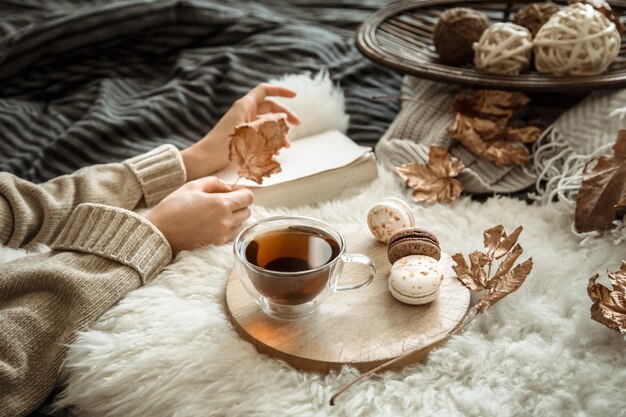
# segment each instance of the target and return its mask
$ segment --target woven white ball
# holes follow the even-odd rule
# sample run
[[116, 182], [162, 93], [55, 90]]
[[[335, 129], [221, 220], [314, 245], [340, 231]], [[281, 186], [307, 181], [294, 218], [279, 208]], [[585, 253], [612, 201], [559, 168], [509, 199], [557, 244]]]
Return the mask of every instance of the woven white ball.
[[487, 72], [506, 75], [516, 75], [525, 70], [529, 67], [532, 48], [532, 37], [528, 29], [509, 22], [504, 23], [495, 23], [484, 31], [478, 42], [474, 43], [473, 47], [475, 52], [474, 63], [478, 69]]
[[535, 64], [536, 68], [539, 72], [560, 75], [594, 75], [602, 73], [613, 61], [619, 53], [621, 37], [614, 23], [610, 22], [607, 18], [589, 4], [575, 3], [554, 14], [540, 29], [537, 33], [534, 42]]

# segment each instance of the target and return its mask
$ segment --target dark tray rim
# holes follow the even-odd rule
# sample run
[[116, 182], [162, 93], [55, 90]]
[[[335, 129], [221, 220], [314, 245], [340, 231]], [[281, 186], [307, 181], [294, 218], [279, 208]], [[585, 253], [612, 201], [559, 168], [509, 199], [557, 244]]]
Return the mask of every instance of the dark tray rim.
[[[486, 3], [493, 4], [494, 0], [408, 0], [391, 4], [373, 13], [358, 27], [355, 36], [355, 42], [358, 49], [364, 56], [381, 65], [403, 73], [431, 80], [480, 88], [505, 89], [539, 92], [579, 93], [597, 89], [606, 89], [626, 87], [626, 71], [592, 76], [575, 76], [563, 77], [535, 74], [523, 74], [516, 76], [507, 76], [484, 73], [474, 69], [438, 64], [427, 65], [414, 62], [394, 54], [393, 60], [389, 58], [389, 53], [375, 41], [376, 37], [376, 31], [381, 24], [391, 17], [410, 10], [423, 9], [435, 6], [448, 6], [453, 7], [457, 5]], [[626, 1], [615, 0], [607, 2], [613, 7], [626, 8]], [[503, 5], [533, 3], [533, 0], [521, 0], [517, 1], [502, 1]], [[552, 0], [560, 4], [567, 4], [562, 0]]]

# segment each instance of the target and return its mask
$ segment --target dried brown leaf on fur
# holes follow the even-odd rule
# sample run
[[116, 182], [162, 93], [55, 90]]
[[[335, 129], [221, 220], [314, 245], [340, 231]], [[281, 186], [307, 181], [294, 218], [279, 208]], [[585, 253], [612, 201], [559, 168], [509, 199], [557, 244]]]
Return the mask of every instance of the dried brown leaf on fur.
[[498, 166], [522, 165], [529, 161], [529, 151], [524, 144], [534, 143], [540, 137], [542, 129], [536, 126], [519, 126], [519, 122], [513, 126], [509, 125], [511, 116], [530, 101], [524, 93], [495, 90], [463, 90], [455, 97], [452, 107], [456, 113], [454, 122], [448, 129], [453, 139], [458, 142], [474, 155], [489, 161]]
[[612, 285], [612, 290], [596, 282], [600, 274], [596, 274], [589, 279], [587, 290], [589, 296], [593, 303], [590, 310], [592, 319], [612, 329], [620, 332], [626, 335], [626, 261], [623, 261], [619, 270], [608, 274], [608, 278]]
[[[485, 252], [475, 251], [469, 255], [470, 267], [461, 253], [455, 254], [452, 258], [456, 264], [453, 268], [459, 280], [469, 289], [475, 292], [484, 291], [483, 295], [475, 307], [478, 313], [482, 313], [489, 307], [516, 290], [522, 285], [532, 269], [533, 264], [532, 257], [514, 267], [515, 263], [522, 253], [524, 249], [516, 243], [523, 228], [519, 226], [508, 237], [502, 225], [498, 225], [484, 231], [483, 236], [484, 240]], [[490, 277], [495, 260], [504, 257], [500, 263], [495, 273]]]
[[429, 151], [429, 161], [425, 164], [411, 163], [396, 167], [396, 171], [405, 182], [407, 186], [413, 188], [413, 199], [416, 201], [421, 201], [433, 203], [437, 202], [448, 203], [456, 199], [462, 193], [462, 186], [460, 182], [454, 178], [460, 174], [464, 167], [463, 163], [450, 156], [447, 149], [439, 147], [431, 147]]
[[620, 130], [616, 141], [613, 147], [613, 156], [601, 156], [587, 164], [583, 172], [583, 179], [576, 202], [575, 221], [575, 227], [578, 232], [605, 231], [613, 226], [613, 222], [623, 211], [623, 203], [626, 199], [626, 130]]
[[288, 129], [285, 113], [262, 115], [255, 121], [237, 126], [230, 140], [229, 151], [229, 159], [239, 165], [238, 176], [247, 178], [261, 185], [263, 178], [282, 171], [280, 165], [274, 158], [280, 149], [285, 146]]

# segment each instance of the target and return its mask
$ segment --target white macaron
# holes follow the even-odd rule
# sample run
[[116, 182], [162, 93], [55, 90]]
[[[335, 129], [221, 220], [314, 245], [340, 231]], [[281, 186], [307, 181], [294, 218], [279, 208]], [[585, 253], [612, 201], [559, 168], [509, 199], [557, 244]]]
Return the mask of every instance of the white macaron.
[[409, 255], [398, 260], [392, 266], [389, 278], [389, 289], [391, 293], [395, 298], [404, 303], [414, 305], [426, 304], [435, 300], [438, 296], [440, 286], [443, 280], [443, 274], [438, 261], [429, 256], [421, 255]]
[[396, 232], [402, 229], [414, 227], [415, 221], [412, 209], [406, 202], [398, 198], [392, 197], [388, 197], [371, 207], [368, 213], [367, 223], [370, 230], [376, 239], [383, 243], [387, 244], [390, 237]]

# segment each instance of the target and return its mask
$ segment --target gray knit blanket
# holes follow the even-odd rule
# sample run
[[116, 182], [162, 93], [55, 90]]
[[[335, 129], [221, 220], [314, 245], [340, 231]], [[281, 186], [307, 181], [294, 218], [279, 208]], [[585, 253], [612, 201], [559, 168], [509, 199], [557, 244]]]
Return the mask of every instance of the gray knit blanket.
[[372, 101], [373, 95], [399, 95], [400, 75], [376, 67], [356, 50], [353, 40], [354, 30], [370, 13], [384, 5], [385, 0], [267, 0], [262, 2], [241, 0], [45, 0], [0, 0], [0, 171], [8, 171], [26, 179], [38, 182], [93, 164], [121, 160], [169, 142], [182, 149], [204, 135], [235, 100], [256, 84], [291, 73], [317, 72], [325, 68], [346, 93], [346, 111], [351, 118], [348, 134], [359, 143], [374, 145], [398, 112], [398, 101]]
[[514, 193], [533, 186], [536, 191], [534, 197], [538, 201], [545, 203], [558, 199], [563, 200], [573, 209], [585, 164], [595, 156], [609, 152], [620, 128], [626, 128], [626, 89], [594, 92], [573, 106], [577, 100], [557, 95], [543, 96], [543, 102], [534, 102], [531, 107], [532, 115], [550, 124], [533, 148], [530, 162], [523, 166], [500, 167], [474, 156], [459, 144], [452, 141], [447, 129], [453, 123], [454, 115], [451, 109], [452, 98], [462, 89], [457, 86], [433, 82], [408, 76], [404, 81], [402, 89], [403, 104], [400, 112], [375, 148], [380, 161], [390, 170], [404, 163], [428, 161], [429, 146], [449, 147], [451, 154], [462, 161], [466, 167], [459, 177], [466, 193]]

